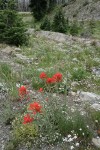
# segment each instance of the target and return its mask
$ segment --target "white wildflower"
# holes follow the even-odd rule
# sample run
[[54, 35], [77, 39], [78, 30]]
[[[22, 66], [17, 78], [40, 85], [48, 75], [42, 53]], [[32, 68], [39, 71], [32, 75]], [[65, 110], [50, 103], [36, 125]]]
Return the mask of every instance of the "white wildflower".
[[68, 142], [72, 142], [73, 140], [73, 138], [69, 138], [68, 141]]
[[69, 134], [68, 137], [69, 138], [72, 136]]
[[82, 128], [78, 129], [81, 131], [82, 131]]
[[71, 133], [74, 133], [74, 130], [72, 130]]
[[73, 139], [77, 139], [77, 138], [76, 134], [73, 138]]
[[87, 127], [88, 128], [89, 128], [88, 124]]
[[78, 147], [79, 145], [79, 143], [74, 144]]
[[67, 142], [67, 137], [66, 137], [62, 139], [64, 141], [62, 142]]
[[18, 89], [21, 85], [17, 83], [16, 82], [16, 87], [18, 87]]
[[70, 111], [75, 112], [75, 109], [73, 108], [70, 109], [72, 110]]
[[95, 120], [96, 123], [98, 123], [98, 120]]
[[70, 148], [71, 150], [74, 149], [74, 146], [71, 146]]
[[86, 134], [82, 133], [83, 136]]

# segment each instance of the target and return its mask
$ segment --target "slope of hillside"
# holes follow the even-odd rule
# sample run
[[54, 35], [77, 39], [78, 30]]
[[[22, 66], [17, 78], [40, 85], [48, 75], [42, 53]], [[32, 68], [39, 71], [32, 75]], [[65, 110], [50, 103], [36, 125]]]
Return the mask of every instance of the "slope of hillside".
[[100, 20], [100, 1], [98, 0], [76, 0], [73, 2], [71, 2], [67, 4], [66, 5], [64, 8], [64, 10], [67, 18], [68, 17], [70, 19], [77, 18], [79, 20], [85, 19], [83, 20], [91, 19]]

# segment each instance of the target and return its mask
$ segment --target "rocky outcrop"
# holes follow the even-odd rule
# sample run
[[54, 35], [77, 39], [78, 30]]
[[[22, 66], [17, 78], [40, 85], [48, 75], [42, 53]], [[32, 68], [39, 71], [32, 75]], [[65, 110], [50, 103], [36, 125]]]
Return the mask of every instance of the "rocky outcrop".
[[[76, 42], [83, 44], [87, 44], [85, 45], [90, 46], [93, 41], [94, 43], [94, 39], [84, 38], [76, 37], [70, 36], [72, 35], [68, 35], [61, 33], [57, 32], [45, 31], [36, 31], [29, 29], [28, 29], [27, 33], [29, 34], [33, 34], [37, 36], [35, 37], [44, 37], [50, 40], [55, 40], [53, 41], [60, 42], [61, 43], [66, 42], [66, 44], [70, 44], [70, 45], [74, 43], [75, 42]], [[99, 47], [100, 45], [100, 40], [95, 40], [97, 46]]]
[[73, 19], [75, 18], [79, 20], [86, 20], [91, 19], [100, 20], [100, 1], [98, 0], [76, 0], [72, 3], [66, 4], [68, 5], [64, 7], [65, 14], [66, 18]]

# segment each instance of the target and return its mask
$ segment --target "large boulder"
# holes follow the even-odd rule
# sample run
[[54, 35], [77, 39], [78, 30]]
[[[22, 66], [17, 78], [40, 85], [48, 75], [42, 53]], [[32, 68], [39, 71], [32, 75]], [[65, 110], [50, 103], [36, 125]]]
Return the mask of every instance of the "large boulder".
[[100, 100], [100, 95], [98, 95], [94, 93], [88, 92], [78, 91], [77, 94], [78, 94], [81, 101], [85, 101], [93, 103], [98, 102], [99, 104]]
[[92, 141], [94, 145], [98, 148], [100, 148], [100, 138], [93, 138]]

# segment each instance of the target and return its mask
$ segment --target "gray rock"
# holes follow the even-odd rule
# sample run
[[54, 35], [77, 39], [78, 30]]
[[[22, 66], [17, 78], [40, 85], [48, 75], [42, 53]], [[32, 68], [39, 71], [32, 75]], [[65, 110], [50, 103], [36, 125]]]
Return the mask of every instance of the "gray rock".
[[15, 49], [16, 52], [20, 52], [21, 50], [21, 48], [17, 47]]
[[92, 71], [92, 73], [96, 75], [98, 77], [100, 77], [100, 68], [93, 68]]
[[33, 62], [33, 58], [29, 58], [21, 54], [15, 54], [16, 57], [21, 60], [28, 63], [32, 63]]
[[92, 106], [91, 104], [91, 108], [95, 109], [96, 111], [100, 111], [100, 104], [94, 103]]
[[5, 47], [7, 48], [1, 50], [1, 52], [6, 53], [4, 54], [10, 55], [14, 52], [13, 48], [9, 46]]
[[35, 30], [34, 28], [29, 28], [26, 32], [26, 34], [30, 34], [28, 35], [33, 34], [34, 34]]
[[75, 81], [71, 83], [72, 88], [73, 87], [79, 85], [79, 83]]
[[93, 138], [92, 141], [94, 145], [98, 148], [100, 148], [100, 138]]
[[86, 101], [94, 103], [95, 102], [99, 102], [100, 100], [100, 95], [96, 95], [98, 94], [88, 92], [78, 91], [77, 94], [78, 94], [81, 101]]
[[72, 96], [76, 96], [76, 93], [72, 91], [68, 93]]
[[66, 37], [68, 39], [69, 36], [66, 35], [62, 33], [53, 32], [47, 31], [37, 31], [37, 37], [45, 37], [52, 40], [59, 42], [67, 42], [70, 40], [66, 41]]

